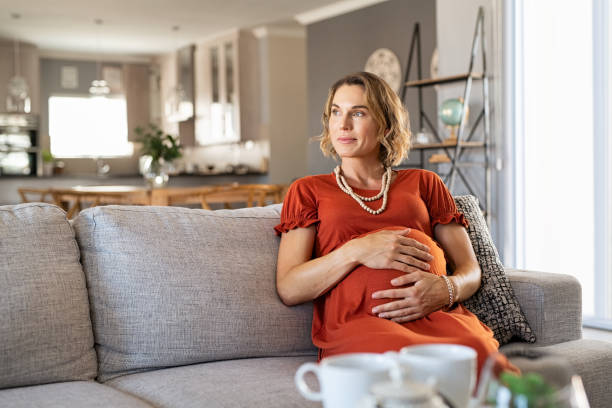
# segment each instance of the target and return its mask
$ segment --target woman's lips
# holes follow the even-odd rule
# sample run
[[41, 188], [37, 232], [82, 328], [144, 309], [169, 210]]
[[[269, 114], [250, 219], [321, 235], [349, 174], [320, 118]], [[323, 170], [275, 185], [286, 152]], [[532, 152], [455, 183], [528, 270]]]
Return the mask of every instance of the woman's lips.
[[355, 138], [345, 137], [341, 137], [336, 140], [340, 143], [351, 143], [356, 141], [356, 139]]

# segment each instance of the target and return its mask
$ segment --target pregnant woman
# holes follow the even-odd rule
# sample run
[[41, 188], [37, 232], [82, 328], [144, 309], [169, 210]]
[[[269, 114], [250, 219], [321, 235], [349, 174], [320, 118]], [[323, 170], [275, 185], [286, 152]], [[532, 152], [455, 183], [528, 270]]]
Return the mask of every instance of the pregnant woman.
[[[407, 113], [395, 92], [381, 79], [373, 74], [362, 72], [343, 77], [330, 88], [322, 119], [324, 129], [320, 139], [321, 150], [342, 162], [331, 174], [304, 177], [291, 184], [283, 205], [280, 224], [274, 228], [281, 235], [277, 271], [277, 291], [284, 304], [293, 305], [314, 300], [312, 341], [319, 349], [319, 359], [337, 354], [353, 352], [383, 352], [421, 343], [452, 343], [470, 346], [477, 351], [479, 370], [489, 354], [499, 349], [492, 331], [459, 303], [474, 294], [479, 287], [481, 272], [465, 228], [467, 224], [442, 180], [435, 173], [416, 169], [393, 171], [390, 166], [399, 164], [409, 151], [410, 135]], [[453, 271], [452, 276], [446, 276], [447, 261]]]

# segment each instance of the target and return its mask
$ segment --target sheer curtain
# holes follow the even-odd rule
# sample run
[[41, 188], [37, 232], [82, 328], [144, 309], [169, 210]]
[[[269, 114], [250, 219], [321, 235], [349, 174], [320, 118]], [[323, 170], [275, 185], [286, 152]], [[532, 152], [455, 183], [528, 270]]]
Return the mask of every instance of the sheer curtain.
[[594, 145], [595, 218], [595, 316], [585, 318], [585, 325], [612, 329], [612, 53], [610, 49], [612, 45], [612, 8], [609, 0], [593, 0], [594, 98], [594, 124], [595, 136]]
[[[595, 234], [601, 234], [599, 226], [607, 210], [600, 205], [602, 191], [611, 189], [595, 174], [600, 171], [594, 164], [601, 149], [602, 140], [609, 138], [609, 130], [601, 130], [601, 105], [594, 91], [606, 86], [601, 80], [596, 67], [600, 50], [597, 46], [600, 34], [593, 31], [593, 23], [599, 7], [605, 0], [590, 0], [577, 2], [539, 1], [515, 0], [505, 9], [511, 12], [506, 21], [513, 29], [505, 31], [513, 37], [507, 42], [513, 46], [512, 67], [509, 74], [514, 77], [506, 93], [506, 103], [512, 105], [509, 129], [514, 133], [514, 167], [511, 175], [514, 183], [514, 267], [574, 275], [581, 282], [583, 293], [583, 312], [586, 317], [611, 317], [603, 304], [612, 294], [609, 283], [610, 264], [602, 265], [601, 260], [611, 248]], [[609, 166], [610, 158], [609, 150], [598, 161]], [[609, 236], [610, 223], [607, 222], [606, 232]], [[604, 279], [608, 282], [604, 287], [599, 287]]]

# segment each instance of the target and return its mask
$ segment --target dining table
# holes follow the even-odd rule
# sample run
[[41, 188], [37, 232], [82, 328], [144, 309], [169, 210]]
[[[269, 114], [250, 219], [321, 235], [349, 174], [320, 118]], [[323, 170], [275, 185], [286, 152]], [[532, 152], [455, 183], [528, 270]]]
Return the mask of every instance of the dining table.
[[67, 218], [71, 219], [80, 211], [85, 208], [112, 204], [165, 206], [199, 204], [201, 208], [210, 210], [212, 204], [220, 204], [229, 209], [236, 205], [249, 207], [282, 202], [283, 194], [286, 190], [286, 186], [279, 184], [246, 184], [232, 183], [224, 185], [208, 185], [184, 187], [172, 187], [150, 188], [143, 186], [117, 185], [97, 185], [39, 189], [23, 188], [18, 189], [23, 202], [30, 202], [32, 193], [36, 195], [35, 201], [44, 201], [43, 197], [51, 197], [51, 202], [66, 210]]

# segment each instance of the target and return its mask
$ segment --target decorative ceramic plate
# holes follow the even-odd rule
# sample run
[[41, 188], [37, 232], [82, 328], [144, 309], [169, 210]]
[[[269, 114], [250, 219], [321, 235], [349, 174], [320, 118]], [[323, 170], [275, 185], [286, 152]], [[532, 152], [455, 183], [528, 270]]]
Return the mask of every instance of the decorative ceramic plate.
[[398, 92], [400, 88], [402, 79], [401, 66], [398, 58], [394, 52], [386, 48], [379, 48], [372, 53], [367, 60], [364, 70], [377, 75], [384, 79], [389, 84], [391, 88]]

